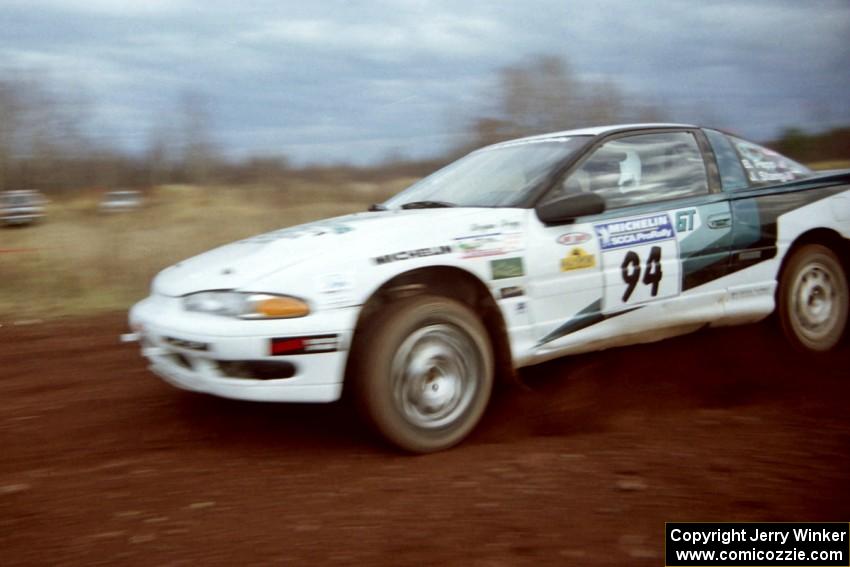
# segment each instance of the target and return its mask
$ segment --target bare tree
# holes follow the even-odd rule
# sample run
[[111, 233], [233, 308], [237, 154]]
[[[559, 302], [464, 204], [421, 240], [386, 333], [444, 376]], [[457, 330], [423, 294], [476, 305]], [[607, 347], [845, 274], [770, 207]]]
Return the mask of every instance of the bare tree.
[[203, 183], [209, 181], [212, 171], [212, 165], [216, 158], [212, 134], [212, 122], [207, 101], [203, 96], [195, 92], [184, 92], [180, 100], [179, 112], [181, 116], [182, 138], [182, 157], [184, 170], [188, 180], [194, 183]]
[[170, 159], [173, 154], [173, 137], [167, 124], [163, 121], [159, 121], [149, 128], [147, 146], [144, 157], [144, 168], [147, 173], [147, 185], [154, 186], [160, 184], [166, 181], [170, 168]]
[[512, 135], [520, 135], [543, 131], [569, 128], [575, 125], [575, 110], [581, 98], [581, 85], [566, 62], [556, 56], [541, 56], [525, 64], [504, 67], [499, 74], [500, 96], [500, 109], [504, 120], [513, 126]]
[[46, 74], [33, 71], [26, 71], [7, 75], [0, 79], [0, 187], [7, 189], [30, 187], [48, 191], [55, 191], [66, 187], [70, 178], [76, 176], [78, 168], [73, 167], [90, 151], [91, 145], [85, 134], [84, 122], [89, 118], [90, 101], [83, 96], [53, 90]]
[[581, 125], [595, 125], [616, 123], [624, 120], [625, 108], [624, 97], [620, 88], [610, 79], [604, 79], [599, 81], [588, 83], [584, 88], [586, 92], [584, 99], [577, 109], [582, 118], [577, 122]]
[[0, 189], [11, 189], [14, 162], [16, 158], [14, 150], [16, 134], [18, 130], [19, 116], [19, 97], [14, 85], [10, 81], [0, 80]]
[[622, 89], [611, 78], [595, 79], [582, 79], [563, 58], [551, 55], [541, 55], [514, 65], [504, 67], [498, 71], [496, 94], [492, 99], [494, 110], [488, 115], [475, 117], [470, 124], [471, 145], [477, 146], [524, 135], [620, 122], [630, 119], [635, 121], [647, 118], [657, 119], [663, 114], [655, 106], [625, 95]]

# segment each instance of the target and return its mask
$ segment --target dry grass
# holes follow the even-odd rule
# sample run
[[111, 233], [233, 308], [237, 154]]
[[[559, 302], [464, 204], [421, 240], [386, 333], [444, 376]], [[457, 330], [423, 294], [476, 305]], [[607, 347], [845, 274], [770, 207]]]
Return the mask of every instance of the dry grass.
[[[164, 267], [219, 245], [252, 235], [323, 218], [364, 210], [369, 203], [382, 201], [410, 184], [414, 179], [399, 179], [379, 184], [347, 182], [336, 184], [303, 181], [282, 188], [262, 186], [219, 187], [169, 186], [157, 187], [142, 210], [124, 214], [106, 215], [98, 213], [99, 194], [91, 193], [68, 200], [54, 200], [48, 207], [48, 217], [43, 223], [33, 226], [0, 228], [0, 323], [33, 317], [49, 317], [128, 308], [131, 304], [147, 295], [151, 278]], [[850, 161], [810, 164], [815, 169], [850, 168]]]
[[831, 161], [824, 161], [812, 163], [808, 164], [811, 169], [818, 170], [848, 169], [850, 169], [850, 160], [833, 160]]
[[351, 183], [333, 187], [307, 184], [282, 188], [165, 186], [156, 188], [142, 211], [104, 216], [97, 211], [98, 196], [91, 194], [65, 201], [55, 200], [48, 207], [48, 217], [43, 223], [31, 226], [0, 228], [0, 323], [23, 318], [59, 316], [126, 308], [147, 294], [152, 277], [166, 266], [219, 245], [262, 232], [328, 217], [364, 210], [369, 203], [380, 201], [409, 184], [409, 179], [379, 184]]

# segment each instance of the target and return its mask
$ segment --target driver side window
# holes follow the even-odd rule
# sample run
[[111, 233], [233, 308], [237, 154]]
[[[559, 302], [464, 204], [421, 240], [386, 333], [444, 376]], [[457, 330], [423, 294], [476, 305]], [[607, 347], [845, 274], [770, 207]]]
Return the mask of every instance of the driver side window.
[[706, 171], [701, 152], [693, 135], [687, 132], [644, 134], [615, 139], [604, 144], [599, 148], [565, 179], [560, 189], [562, 195], [578, 194], [584, 192], [594, 192], [605, 198], [608, 209], [707, 193], [708, 187]]

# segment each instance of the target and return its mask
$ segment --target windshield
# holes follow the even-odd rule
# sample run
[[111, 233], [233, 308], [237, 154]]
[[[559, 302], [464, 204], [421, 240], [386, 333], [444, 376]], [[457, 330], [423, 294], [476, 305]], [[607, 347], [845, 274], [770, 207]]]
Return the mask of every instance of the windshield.
[[426, 177], [384, 203], [387, 208], [412, 208], [416, 206], [509, 207], [518, 205], [528, 193], [537, 186], [561, 163], [582, 145], [587, 137], [560, 137], [535, 140], [528, 140], [506, 143], [476, 151]]

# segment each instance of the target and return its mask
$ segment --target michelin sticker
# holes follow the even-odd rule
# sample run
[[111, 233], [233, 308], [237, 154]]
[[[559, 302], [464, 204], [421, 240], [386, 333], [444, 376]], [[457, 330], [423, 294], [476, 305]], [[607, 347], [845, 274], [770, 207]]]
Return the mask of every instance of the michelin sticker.
[[673, 226], [668, 215], [665, 213], [627, 220], [621, 220], [600, 224], [594, 226], [596, 233], [600, 240], [600, 246], [603, 251], [622, 247], [639, 245], [673, 238], [675, 235]]
[[373, 259], [376, 264], [381, 265], [393, 262], [411, 259], [447, 254], [452, 252], [451, 246], [435, 246], [433, 247], [422, 248], [414, 250], [404, 251], [378, 256]]
[[673, 224], [667, 212], [607, 222], [594, 225], [594, 230], [599, 239], [601, 259], [605, 281], [603, 304], [603, 312], [614, 312], [637, 305], [659, 300], [679, 294], [681, 281], [678, 244]]

